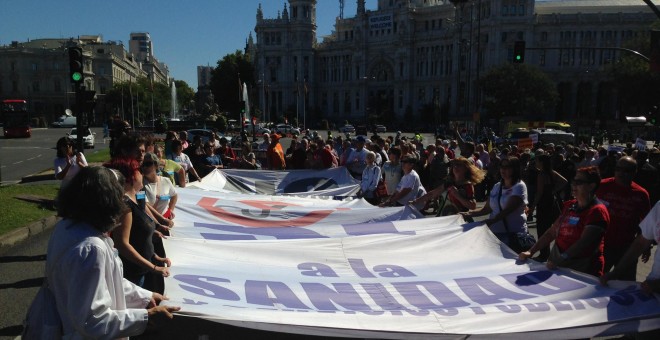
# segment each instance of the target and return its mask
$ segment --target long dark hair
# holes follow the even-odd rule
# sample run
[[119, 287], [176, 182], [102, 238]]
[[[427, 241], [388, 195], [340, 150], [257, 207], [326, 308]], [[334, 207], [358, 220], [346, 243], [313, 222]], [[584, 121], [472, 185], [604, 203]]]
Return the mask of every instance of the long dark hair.
[[118, 224], [120, 217], [126, 213], [128, 208], [123, 200], [123, 176], [119, 173], [107, 168], [95, 166], [81, 168], [68, 185], [61, 189], [57, 199], [58, 205], [57, 210], [60, 217], [90, 224], [101, 232], [108, 232]]
[[56, 146], [57, 157], [59, 158], [63, 158], [67, 156], [62, 150], [62, 146], [66, 146], [71, 145], [73, 148], [74, 144], [68, 137], [62, 137], [57, 141]]
[[548, 154], [543, 154], [541, 155], [536, 156], [536, 160], [540, 163], [541, 167], [540, 171], [545, 173], [549, 173], [553, 170], [551, 158]]

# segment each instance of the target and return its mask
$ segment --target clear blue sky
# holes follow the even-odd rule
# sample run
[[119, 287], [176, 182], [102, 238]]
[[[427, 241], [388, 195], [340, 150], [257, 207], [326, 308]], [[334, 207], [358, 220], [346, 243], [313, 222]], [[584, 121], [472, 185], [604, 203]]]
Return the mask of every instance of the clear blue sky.
[[[246, 39], [255, 26], [257, 5], [261, 2], [265, 18], [275, 18], [284, 7], [285, 0], [195, 0], [191, 1], [177, 0], [112, 0], [108, 1], [88, 0], [69, 0], [55, 1], [33, 0], [2, 0], [3, 9], [0, 13], [0, 45], [6, 45], [14, 41], [43, 38], [65, 38], [83, 35], [102, 35], [104, 40], [123, 41], [127, 50], [130, 32], [149, 32], [154, 45], [155, 56], [169, 66], [171, 74], [175, 79], [185, 81], [196, 90], [197, 85], [196, 70], [197, 65], [214, 65], [225, 55], [244, 48]], [[339, 0], [317, 0], [317, 37], [332, 33], [335, 18], [339, 15]], [[344, 17], [353, 17], [356, 11], [356, 0], [346, 0]], [[367, 9], [376, 10], [377, 0], [367, 0]]]

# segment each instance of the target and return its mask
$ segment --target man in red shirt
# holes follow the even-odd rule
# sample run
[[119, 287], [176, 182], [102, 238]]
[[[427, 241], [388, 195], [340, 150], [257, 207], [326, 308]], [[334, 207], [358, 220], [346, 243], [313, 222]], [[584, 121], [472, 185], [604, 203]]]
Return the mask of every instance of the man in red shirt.
[[[617, 264], [626, 251], [640, 232], [639, 225], [642, 220], [650, 210], [649, 193], [633, 181], [637, 167], [636, 162], [633, 158], [627, 156], [617, 160], [614, 177], [603, 179], [596, 193], [597, 197], [607, 206], [611, 220], [605, 236], [605, 246], [604, 251], [605, 263], [604, 273], [609, 272], [612, 267]], [[619, 274], [618, 279], [636, 281], [636, 264]]]

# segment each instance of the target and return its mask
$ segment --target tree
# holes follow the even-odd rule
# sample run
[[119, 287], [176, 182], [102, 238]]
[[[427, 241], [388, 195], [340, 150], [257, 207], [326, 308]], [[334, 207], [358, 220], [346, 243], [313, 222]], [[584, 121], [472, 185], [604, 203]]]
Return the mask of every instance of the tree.
[[237, 119], [242, 107], [242, 86], [245, 82], [249, 88], [255, 84], [255, 70], [250, 60], [250, 56], [238, 50], [235, 53], [227, 55], [217, 62], [217, 67], [212, 71], [211, 78], [210, 87], [221, 110], [231, 112]]
[[113, 106], [113, 111], [118, 113], [128, 120], [135, 118], [135, 124], [138, 125], [152, 119], [152, 94], [153, 96], [153, 106], [154, 118], [158, 117], [163, 114], [167, 114], [170, 110], [171, 96], [170, 88], [166, 84], [158, 83], [153, 83], [153, 88], [150, 80], [146, 78], [138, 78], [136, 82], [117, 82], [113, 86], [106, 94], [106, 102]]
[[181, 80], [175, 80], [177, 103], [179, 112], [186, 111], [194, 111], [194, 106], [190, 106], [190, 102], [194, 102], [195, 96], [195, 92], [185, 81]]
[[559, 97], [555, 83], [544, 73], [537, 68], [524, 64], [505, 64], [499, 67], [492, 69], [480, 80], [479, 85], [483, 91], [485, 97], [483, 106], [490, 113], [492, 118], [500, 118], [504, 116], [535, 116], [542, 115], [556, 107]]
[[[628, 53], [621, 53], [621, 57], [613, 64], [608, 68], [608, 72], [618, 93], [619, 104], [618, 109], [621, 113], [621, 117], [628, 116], [636, 116], [647, 113], [660, 104], [657, 94], [657, 91], [660, 86], [660, 75], [654, 73], [649, 71], [649, 62], [635, 55]], [[650, 55], [650, 35], [640, 35], [635, 39], [630, 40], [624, 47], [641, 53], [646, 56]], [[653, 25], [657, 29], [660, 24], [657, 23]]]

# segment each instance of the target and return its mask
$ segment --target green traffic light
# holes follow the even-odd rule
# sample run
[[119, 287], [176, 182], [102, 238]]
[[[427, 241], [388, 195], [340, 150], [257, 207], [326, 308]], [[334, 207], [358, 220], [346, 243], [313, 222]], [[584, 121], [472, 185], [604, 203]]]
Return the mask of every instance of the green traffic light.
[[520, 55], [516, 55], [515, 58], [517, 60], [521, 60], [521, 56]]
[[82, 78], [82, 74], [79, 72], [73, 72], [71, 76], [73, 81], [77, 82], [81, 80]]

